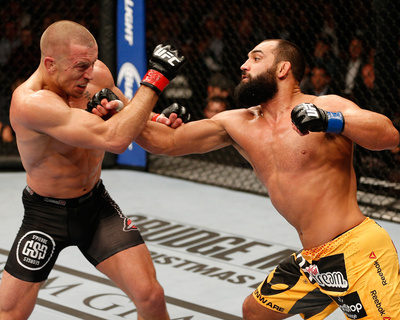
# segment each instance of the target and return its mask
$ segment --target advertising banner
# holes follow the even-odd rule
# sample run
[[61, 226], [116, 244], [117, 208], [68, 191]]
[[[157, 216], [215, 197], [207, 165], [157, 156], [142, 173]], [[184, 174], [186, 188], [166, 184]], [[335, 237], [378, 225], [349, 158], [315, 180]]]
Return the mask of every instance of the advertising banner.
[[[117, 7], [117, 69], [118, 73], [117, 78], [117, 85], [128, 98], [131, 99], [140, 85], [140, 81], [147, 71], [147, 63], [145, 41], [145, 0], [118, 0]], [[117, 164], [146, 168], [146, 151], [133, 142], [125, 152], [117, 157]]]

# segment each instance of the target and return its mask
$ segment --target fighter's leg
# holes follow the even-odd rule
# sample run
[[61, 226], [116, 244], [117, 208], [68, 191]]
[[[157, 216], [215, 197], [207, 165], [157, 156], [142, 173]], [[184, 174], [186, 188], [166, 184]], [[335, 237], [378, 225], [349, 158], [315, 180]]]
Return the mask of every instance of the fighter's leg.
[[135, 304], [138, 312], [138, 319], [156, 319], [165, 320], [169, 319], [167, 311], [163, 289], [157, 280], [154, 266], [149, 252], [145, 244], [142, 244], [126, 249], [115, 254], [97, 265], [97, 269], [103, 273], [116, 283], [119, 288], [124, 291]]
[[0, 320], [17, 320], [28, 319], [34, 308], [40, 287], [43, 282], [28, 282], [20, 280], [10, 275], [8, 272], [4, 271], [0, 283]]

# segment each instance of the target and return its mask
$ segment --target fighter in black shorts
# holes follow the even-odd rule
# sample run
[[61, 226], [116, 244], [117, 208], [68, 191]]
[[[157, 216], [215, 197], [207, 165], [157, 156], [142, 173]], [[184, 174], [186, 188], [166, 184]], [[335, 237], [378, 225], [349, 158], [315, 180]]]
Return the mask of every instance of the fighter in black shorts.
[[[139, 233], [110, 198], [102, 185], [97, 183], [101, 178], [102, 164], [105, 153], [121, 154], [136, 140], [148, 120], [154, 117], [152, 111], [162, 91], [177, 74], [185, 61], [176, 49], [168, 45], [157, 45], [149, 61], [149, 69], [132, 99], [128, 99], [115, 84], [112, 74], [106, 65], [98, 59], [98, 46], [96, 40], [87, 28], [73, 21], [60, 20], [47, 27], [40, 39], [41, 60], [36, 71], [14, 91], [10, 106], [10, 122], [14, 130], [21, 160], [26, 173], [26, 183], [29, 187], [24, 192], [25, 217], [0, 281], [0, 320], [27, 320], [33, 311], [42, 282], [48, 275], [60, 251], [70, 245], [76, 245], [96, 268], [119, 287], [135, 305], [138, 319], [169, 320], [164, 291], [157, 279], [155, 270], [150, 254]], [[183, 119], [177, 120], [175, 115], [170, 118], [157, 116], [157, 121], [164, 125], [179, 126]], [[93, 111], [100, 105], [115, 111], [106, 121]], [[110, 99], [103, 99], [103, 89], [111, 90], [118, 99]], [[85, 111], [94, 108], [92, 113]]]
[[6, 264], [5, 270], [18, 279], [31, 282], [40, 282], [46, 280], [57, 259], [60, 252], [65, 248], [72, 245], [77, 246], [88, 260], [95, 266], [109, 257], [122, 250], [144, 243], [139, 231], [133, 224], [130, 219], [125, 216], [114, 200], [110, 196], [100, 179], [94, 189], [82, 197], [71, 199], [59, 199], [43, 197], [37, 194], [27, 186], [23, 192], [23, 201], [25, 212], [22, 224], [13, 245]]

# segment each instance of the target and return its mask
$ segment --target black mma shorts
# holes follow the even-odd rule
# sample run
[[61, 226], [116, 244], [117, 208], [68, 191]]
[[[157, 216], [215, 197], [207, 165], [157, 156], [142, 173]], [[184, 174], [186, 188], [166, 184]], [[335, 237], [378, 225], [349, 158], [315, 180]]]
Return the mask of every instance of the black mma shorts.
[[5, 270], [13, 276], [24, 281], [39, 282], [46, 280], [56, 261], [60, 251], [69, 246], [77, 246], [87, 259], [95, 266], [104, 260], [125, 249], [144, 243], [139, 231], [133, 224], [129, 218], [124, 215], [119, 207], [107, 192], [101, 180], [97, 184], [93, 190], [81, 197], [72, 199], [59, 199], [43, 197], [37, 194], [27, 186], [24, 190], [22, 198], [25, 212], [22, 224], [8, 257]]

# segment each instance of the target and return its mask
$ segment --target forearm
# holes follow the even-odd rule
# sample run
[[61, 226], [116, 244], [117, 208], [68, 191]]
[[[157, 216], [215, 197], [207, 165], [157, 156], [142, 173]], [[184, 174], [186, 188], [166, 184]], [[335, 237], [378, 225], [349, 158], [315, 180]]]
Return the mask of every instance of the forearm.
[[392, 149], [399, 145], [399, 133], [390, 120], [384, 115], [372, 112], [367, 111], [355, 114], [351, 113], [344, 113], [345, 125], [342, 134], [359, 145], [367, 149], [377, 151], [388, 149]]
[[198, 153], [204, 153], [230, 145], [232, 142], [224, 129], [218, 126], [212, 120], [201, 120], [188, 123], [176, 129], [171, 128], [162, 124], [148, 121], [144, 129], [135, 141], [137, 143], [146, 150], [151, 153], [173, 156], [184, 155]]
[[118, 153], [123, 152], [138, 136], [145, 126], [150, 116], [150, 114], [158, 99], [158, 95], [151, 89], [142, 85], [136, 93], [132, 100], [120, 112], [116, 114], [107, 121], [107, 125], [109, 126], [108, 136], [107, 140], [115, 141], [115, 146], [116, 150], [111, 151]]
[[150, 120], [148, 120], [144, 128], [135, 140], [137, 144], [147, 151], [153, 154], [168, 155], [169, 151], [173, 149], [173, 135], [174, 133], [170, 127], [160, 124], [154, 122]]

